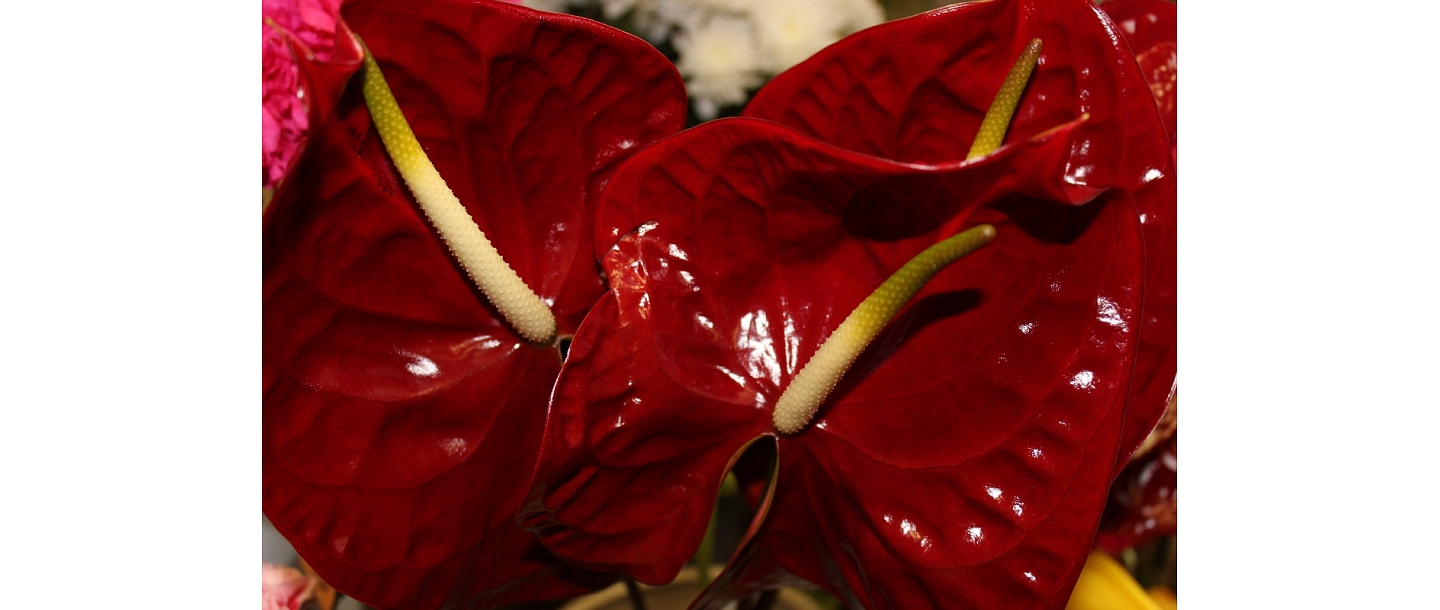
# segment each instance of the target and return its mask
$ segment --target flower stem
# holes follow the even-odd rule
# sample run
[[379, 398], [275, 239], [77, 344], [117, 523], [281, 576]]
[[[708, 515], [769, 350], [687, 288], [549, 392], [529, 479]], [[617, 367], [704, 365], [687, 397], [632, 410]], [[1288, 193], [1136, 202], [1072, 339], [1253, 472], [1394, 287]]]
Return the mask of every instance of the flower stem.
[[990, 242], [997, 233], [992, 225], [982, 224], [937, 243], [910, 260], [860, 303], [832, 333], [790, 382], [777, 402], [773, 414], [774, 426], [782, 434], [793, 434], [800, 431], [811, 419], [845, 372], [860, 354], [909, 300], [913, 298], [936, 274], [950, 264]]
[[1042, 45], [1038, 37], [1029, 42], [1013, 66], [995, 97], [983, 120], [978, 133], [967, 156], [969, 160], [989, 154], [1001, 146], [1022, 94], [1037, 63]]
[[392, 160], [425, 214], [472, 280], [518, 333], [532, 343], [547, 345], [554, 341], [556, 333], [555, 317], [549, 308], [503, 259], [447, 185], [423, 150], [400, 109], [373, 56], [365, 49], [363, 75], [363, 93], [373, 121]]
[[635, 610], [647, 610], [646, 603], [643, 594], [635, 580], [628, 576], [623, 577], [623, 578], [632, 609]]
[[757, 594], [753, 595], [738, 606], [741, 610], [772, 610], [776, 604], [778, 597], [778, 590], [772, 589], [767, 589]]
[[718, 502], [711, 516], [705, 533], [695, 555], [699, 584], [702, 589], [708, 586], [712, 580], [711, 563], [713, 558], [718, 524], [719, 509]]

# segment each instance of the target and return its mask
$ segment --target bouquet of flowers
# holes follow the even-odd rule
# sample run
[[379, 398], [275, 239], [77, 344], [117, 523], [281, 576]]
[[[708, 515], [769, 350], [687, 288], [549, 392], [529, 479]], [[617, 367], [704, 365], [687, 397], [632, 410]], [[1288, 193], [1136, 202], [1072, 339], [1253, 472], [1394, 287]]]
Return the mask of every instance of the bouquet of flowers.
[[[264, 513], [320, 578], [343, 594], [380, 608], [487, 608], [570, 599], [615, 583], [666, 585], [695, 557], [702, 587], [691, 608], [770, 607], [783, 587], [819, 590], [830, 603], [854, 609], [1104, 607], [1111, 595], [1154, 606], [1109, 554], [1136, 566], [1147, 541], [1175, 533], [1175, 5], [1158, 0], [989, 0], [955, 5], [886, 23], [868, 0], [820, 3], [646, 0], [548, 3], [623, 25], [488, 0], [317, 0], [266, 18], [265, 182], [276, 187], [264, 210]], [[718, 575], [710, 575], [719, 514], [743, 515]], [[716, 513], [723, 495], [738, 509]]]

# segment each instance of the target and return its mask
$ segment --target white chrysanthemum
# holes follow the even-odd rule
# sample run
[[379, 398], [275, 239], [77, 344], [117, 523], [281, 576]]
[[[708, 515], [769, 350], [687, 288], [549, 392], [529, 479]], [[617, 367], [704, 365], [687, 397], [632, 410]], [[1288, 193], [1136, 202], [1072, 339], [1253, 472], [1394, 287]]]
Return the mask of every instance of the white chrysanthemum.
[[679, 55], [677, 68], [685, 79], [694, 110], [701, 121], [717, 117], [720, 106], [744, 103], [748, 97], [748, 90], [759, 86], [763, 81], [761, 60], [750, 20], [740, 17], [718, 15], [697, 26], [685, 29], [675, 36], [674, 45]]
[[668, 39], [676, 27], [675, 19], [666, 18], [665, 13], [676, 10], [669, 5], [681, 5], [678, 12], [687, 13], [697, 12], [688, 0], [599, 0], [605, 20], [611, 24], [628, 16], [633, 33], [656, 45]]
[[699, 22], [709, 15], [708, 11], [699, 9], [687, 0], [607, 0], [621, 4], [632, 4], [630, 15], [636, 34], [656, 44], [664, 42], [677, 30], [683, 28], [685, 23]]
[[846, 35], [882, 23], [885, 19], [884, 9], [874, 0], [841, 0], [848, 17], [848, 21], [842, 33]]
[[616, 20], [632, 10], [637, 9], [645, 10], [647, 4], [652, 4], [654, 0], [600, 0], [603, 16], [608, 21], [612, 21]]
[[849, 33], [878, 22], [879, 7], [871, 0], [751, 0], [750, 14], [755, 23], [766, 69], [773, 73], [778, 73], [800, 62]]
[[828, 45], [853, 32], [882, 22], [885, 15], [875, 0], [523, 0], [530, 7], [563, 11], [569, 6], [598, 6], [607, 21], [627, 20], [634, 33], [659, 46], [669, 39], [678, 55], [677, 67], [684, 77], [696, 116], [706, 121], [717, 116], [721, 106], [745, 104], [749, 91], [761, 85], [765, 79], [793, 66]]
[[738, 13], [749, 12], [755, 5], [754, 0], [695, 0], [689, 4], [700, 5], [709, 10], [714, 11]]
[[648, 3], [643, 10], [637, 10], [634, 15], [638, 20], [653, 24], [655, 28], [662, 27], [668, 32], [703, 29], [714, 18], [721, 15], [740, 18], [745, 16], [749, 0], [641, 0]]

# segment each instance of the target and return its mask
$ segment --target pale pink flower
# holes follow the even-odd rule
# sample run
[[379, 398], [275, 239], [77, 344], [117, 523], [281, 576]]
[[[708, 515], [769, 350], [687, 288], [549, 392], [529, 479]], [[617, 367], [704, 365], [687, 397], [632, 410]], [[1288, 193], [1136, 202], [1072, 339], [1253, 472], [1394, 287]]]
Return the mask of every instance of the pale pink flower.
[[293, 568], [262, 562], [262, 610], [298, 610], [309, 599], [314, 588], [314, 581], [299, 571]]

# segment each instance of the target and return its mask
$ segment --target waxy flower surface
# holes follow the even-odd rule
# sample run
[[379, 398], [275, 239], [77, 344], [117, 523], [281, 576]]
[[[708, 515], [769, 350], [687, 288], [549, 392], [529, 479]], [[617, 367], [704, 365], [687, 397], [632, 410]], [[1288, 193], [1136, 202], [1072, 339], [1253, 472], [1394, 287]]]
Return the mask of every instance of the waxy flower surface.
[[[1168, 138], [1145, 81], [1111, 21], [1084, 0], [998, 0], [960, 5], [872, 28], [839, 42], [764, 87], [741, 119], [715, 121], [657, 144], [629, 159], [608, 187], [597, 218], [595, 243], [613, 290], [583, 322], [557, 386], [536, 481], [521, 518], [549, 549], [569, 561], [659, 584], [673, 576], [699, 542], [723, 477], [734, 465], [762, 512], [730, 566], [697, 605], [705, 609], [774, 586], [814, 582], [854, 608], [1063, 607], [1086, 556], [1111, 478], [1163, 411], [1173, 382], [1174, 174]], [[940, 272], [860, 356], [806, 427], [794, 434], [778, 433], [771, 414], [781, 394], [843, 317], [905, 263], [936, 242], [981, 223], [995, 227], [995, 241]], [[1044, 46], [1002, 149], [966, 161], [971, 141], [1016, 56], [1036, 37]], [[757, 441], [775, 446], [775, 479], [760, 493], [767, 468], [741, 453]]]
[[[783, 123], [820, 140], [855, 151], [907, 162], [942, 163], [963, 157], [967, 143], [952, 134], [973, 134], [992, 93], [964, 85], [974, 78], [965, 59], [988, 48], [944, 39], [948, 31], [897, 46], [894, 39], [874, 34], [854, 37], [790, 71], [766, 86], [746, 108], [745, 115]], [[1122, 149], [1131, 157], [1153, 153], [1148, 136], [1131, 133], [1151, 129], [1143, 97], [1134, 91], [1132, 50], [1113, 41], [1126, 35], [1111, 22], [1105, 21], [1106, 56], [1122, 65], [1113, 68], [1086, 65], [1097, 57], [1064, 57], [1075, 64], [1069, 112], [1092, 113], [1082, 139], [1074, 148], [1064, 181], [1076, 185], [1148, 185], [1162, 176], [1174, 180], [1173, 171], [1162, 172], [1152, 160], [1119, 159]], [[1150, 206], [1140, 210], [1148, 258], [1143, 285], [1145, 306], [1140, 325], [1140, 351], [1124, 433], [1126, 451], [1116, 469], [1138, 448], [1164, 411], [1175, 386], [1175, 220], [1172, 202], [1168, 207]], [[1027, 94], [1029, 103], [1018, 109], [1012, 138], [1027, 129], [1042, 130], [1057, 117], [1041, 115], [1064, 106], [1052, 92], [1042, 91], [1045, 73], [1058, 70], [1056, 46], [1079, 34], [1072, 30], [1080, 21], [1055, 26], [1058, 39], [1046, 41], [1048, 51]], [[1158, 56], [1167, 47], [1173, 55], [1173, 5], [1156, 0], [1140, 10], [1120, 2], [1116, 9], [1142, 14], [1138, 31], [1159, 41], [1168, 30], [1171, 44], [1152, 51]], [[987, 31], [971, 33], [982, 41], [997, 28], [1013, 27], [1003, 17], [985, 18], [977, 8], [975, 20], [963, 26]], [[1096, 24], [1095, 17], [1047, 7], [1051, 18], [1068, 17]], [[1150, 73], [1141, 64], [1142, 89], [1160, 95]], [[1100, 82], [1125, 91], [1110, 91], [1111, 100], [1096, 99]], [[1139, 176], [1119, 176], [1123, 162], [1140, 169]], [[1175, 86], [1170, 84], [1167, 103], [1173, 120]], [[1171, 6], [1170, 30], [1165, 28], [1164, 10], [1154, 4]], [[1143, 124], [1130, 124], [1135, 115], [1146, 115]], [[1169, 142], [1174, 145], [1174, 127], [1168, 124]], [[1101, 12], [1087, 4], [1081, 13]], [[901, 67], [891, 62], [913, 62]]]
[[[379, 139], [356, 78], [344, 89], [320, 87], [311, 142], [264, 218], [264, 511], [322, 577], [345, 593], [380, 608], [484, 607], [578, 594], [610, 579], [560, 564], [514, 523], [539, 448], [547, 402], [562, 360], [557, 342], [538, 346], [522, 339], [471, 281], [422, 213]], [[593, 217], [599, 193], [626, 156], [682, 127], [686, 105], [680, 77], [662, 55], [639, 39], [587, 20], [498, 3], [440, 0], [397, 2], [361, 0], [342, 6], [342, 27], [355, 31], [375, 58], [418, 142], [463, 206], [519, 276], [552, 309], [561, 336], [571, 334], [605, 288], [593, 257]], [[326, 76], [331, 66], [303, 64], [303, 76]]]
[[1177, 4], [1165, 0], [1109, 0], [1101, 5], [1103, 11], [1115, 22], [1133, 52], [1165, 122], [1172, 146], [1178, 142], [1178, 69]]

